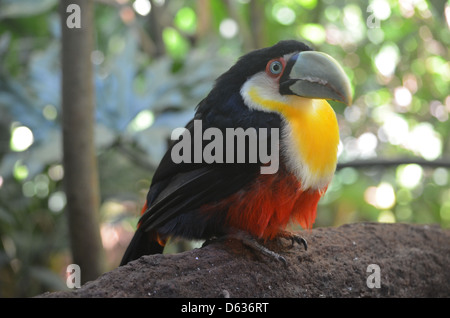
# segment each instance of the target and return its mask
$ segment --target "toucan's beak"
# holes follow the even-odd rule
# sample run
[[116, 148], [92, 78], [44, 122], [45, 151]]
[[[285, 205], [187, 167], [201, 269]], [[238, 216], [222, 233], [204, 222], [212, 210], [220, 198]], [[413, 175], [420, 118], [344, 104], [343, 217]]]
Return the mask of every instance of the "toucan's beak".
[[280, 79], [280, 91], [285, 94], [293, 94], [304, 97], [318, 99], [328, 99], [338, 101], [351, 106], [352, 100], [350, 81], [342, 68], [334, 58], [324, 53], [312, 51], [306, 51], [295, 54], [291, 57], [286, 65], [292, 65], [288, 76], [283, 75], [282, 79]]

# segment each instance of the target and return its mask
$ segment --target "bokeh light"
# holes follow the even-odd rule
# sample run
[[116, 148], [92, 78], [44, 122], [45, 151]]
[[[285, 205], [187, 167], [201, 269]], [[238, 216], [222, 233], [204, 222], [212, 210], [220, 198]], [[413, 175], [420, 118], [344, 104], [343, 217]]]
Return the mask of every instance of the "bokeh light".
[[191, 33], [195, 33], [196, 27], [197, 19], [195, 11], [192, 8], [188, 7], [182, 7], [177, 13], [175, 17], [174, 22], [177, 27], [185, 32]]
[[397, 170], [397, 179], [400, 185], [406, 188], [411, 189], [417, 187], [420, 183], [422, 179], [423, 175], [423, 168], [420, 166], [416, 164], [408, 164], [410, 165], [400, 166]]
[[448, 185], [449, 179], [449, 173], [447, 169], [440, 167], [438, 169], [437, 167], [433, 173], [433, 180], [436, 184], [440, 186], [444, 186]]
[[429, 123], [420, 123], [414, 127], [408, 137], [407, 147], [422, 157], [428, 160], [434, 160], [438, 158], [442, 152], [442, 142], [438, 134], [434, 131], [433, 126]]
[[391, 43], [390, 44], [386, 44], [381, 48], [379, 52], [375, 57], [374, 61], [378, 71], [384, 76], [389, 77], [393, 75], [395, 71], [398, 61], [399, 63], [400, 56], [398, 47], [395, 44]]
[[293, 24], [296, 18], [296, 16], [295, 11], [290, 8], [286, 6], [276, 4], [276, 5], [273, 6], [272, 13], [275, 18], [277, 22], [283, 25], [289, 25]]
[[399, 87], [395, 89], [394, 93], [394, 97], [396, 102], [399, 106], [406, 107], [410, 105], [412, 101], [412, 95], [410, 91], [405, 87]]
[[150, 13], [151, 9], [151, 2], [148, 0], [135, 0], [132, 5], [135, 11], [142, 16], [146, 16]]
[[220, 34], [225, 38], [230, 39], [236, 36], [238, 32], [238, 25], [236, 21], [230, 18], [226, 18], [228, 19], [224, 19], [220, 24]]
[[130, 124], [131, 129], [134, 131], [140, 131], [144, 130], [148, 128], [153, 124], [154, 120], [154, 115], [151, 111], [147, 110], [143, 110], [136, 116]]
[[65, 193], [62, 191], [58, 191], [51, 194], [48, 199], [48, 206], [49, 210], [55, 213], [61, 212], [64, 208], [65, 207], [67, 202]]
[[366, 132], [359, 136], [357, 140], [357, 145], [360, 155], [361, 158], [366, 158], [375, 157], [376, 155], [376, 151], [375, 151], [378, 144], [378, 140], [376, 136], [372, 133], [370, 132]]
[[376, 187], [372, 186], [367, 188], [364, 194], [365, 201], [379, 209], [386, 210], [392, 208], [396, 202], [396, 198], [394, 189], [391, 184], [386, 182], [382, 182]]
[[377, 221], [383, 223], [395, 223], [396, 221], [395, 215], [390, 211], [388, 210], [386, 211], [381, 211], [378, 217]]
[[28, 127], [24, 126], [14, 127], [11, 134], [10, 145], [11, 150], [19, 152], [27, 150], [33, 143], [34, 142], [34, 138], [33, 133]]
[[373, 9], [373, 13], [376, 18], [381, 20], [385, 20], [389, 18], [391, 14], [391, 9], [388, 1], [386, 0], [374, 0], [370, 2], [371, 9], [372, 8]]
[[319, 44], [323, 43], [326, 39], [326, 34], [325, 30], [322, 25], [316, 24], [311, 23], [309, 24], [305, 24], [300, 27], [299, 28], [299, 35], [303, 38], [312, 42], [312, 43]]

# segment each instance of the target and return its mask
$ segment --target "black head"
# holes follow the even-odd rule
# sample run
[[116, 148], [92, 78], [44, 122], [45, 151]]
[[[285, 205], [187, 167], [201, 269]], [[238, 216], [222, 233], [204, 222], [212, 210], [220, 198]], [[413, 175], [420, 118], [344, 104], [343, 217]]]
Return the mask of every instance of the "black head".
[[240, 88], [248, 78], [257, 73], [265, 70], [267, 64], [270, 60], [278, 58], [290, 53], [314, 50], [302, 42], [291, 40], [284, 40], [270, 47], [255, 50], [244, 55], [226, 72], [219, 77], [216, 82], [215, 88], [222, 90], [231, 90], [235, 91], [236, 87]]

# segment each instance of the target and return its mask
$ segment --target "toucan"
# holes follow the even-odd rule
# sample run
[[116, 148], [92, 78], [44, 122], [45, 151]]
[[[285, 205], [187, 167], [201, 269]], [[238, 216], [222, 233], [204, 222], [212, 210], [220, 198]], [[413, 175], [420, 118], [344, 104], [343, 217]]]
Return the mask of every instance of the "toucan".
[[[309, 46], [297, 40], [283, 40], [272, 46], [252, 51], [244, 55], [227, 71], [217, 78], [211, 92], [197, 105], [194, 117], [184, 128], [184, 133], [172, 142], [155, 171], [136, 231], [124, 255], [120, 265], [124, 265], [144, 255], [162, 253], [166, 242], [170, 238], [203, 240], [236, 235], [253, 247], [260, 246], [263, 253], [276, 256], [280, 261], [285, 259], [257, 242], [284, 238], [307, 245], [305, 239], [286, 229], [289, 224], [298, 224], [305, 229], [310, 229], [315, 221], [318, 202], [325, 192], [333, 177], [336, 168], [339, 139], [339, 129], [336, 115], [327, 100], [338, 101], [348, 105], [352, 103], [351, 84], [342, 67], [329, 55], [315, 51]], [[190, 143], [191, 148], [180, 149], [179, 144], [194, 133], [196, 123], [201, 124], [201, 133], [212, 130], [225, 134], [231, 129], [253, 130], [256, 134], [256, 140], [248, 139], [246, 143], [233, 143], [231, 147], [223, 141], [224, 147], [213, 154], [231, 159], [236, 159], [240, 155], [242, 160], [195, 160], [199, 153], [211, 144], [217, 136]], [[250, 157], [254, 144], [277, 150], [276, 164], [270, 173], [263, 173], [261, 168], [272, 164], [261, 158]], [[179, 160], [181, 156], [193, 160]]]

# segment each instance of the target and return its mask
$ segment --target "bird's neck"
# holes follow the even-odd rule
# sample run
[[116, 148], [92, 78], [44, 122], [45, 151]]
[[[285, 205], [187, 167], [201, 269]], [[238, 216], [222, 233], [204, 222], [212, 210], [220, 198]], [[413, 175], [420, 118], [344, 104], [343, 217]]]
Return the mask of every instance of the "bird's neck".
[[334, 111], [326, 100], [311, 99], [294, 96], [288, 96], [282, 101], [277, 101], [269, 100], [259, 97], [257, 93], [250, 93], [253, 102], [257, 103], [269, 110], [281, 113], [285, 123], [282, 128], [282, 137], [281, 152], [287, 168], [298, 177], [302, 184], [303, 189], [311, 188], [320, 190], [325, 188], [330, 183], [335, 171], [337, 160], [337, 155], [339, 140], [339, 130], [336, 116]]

